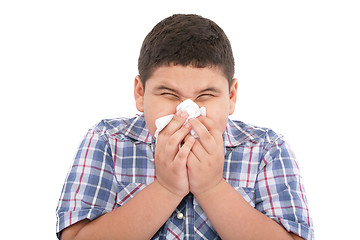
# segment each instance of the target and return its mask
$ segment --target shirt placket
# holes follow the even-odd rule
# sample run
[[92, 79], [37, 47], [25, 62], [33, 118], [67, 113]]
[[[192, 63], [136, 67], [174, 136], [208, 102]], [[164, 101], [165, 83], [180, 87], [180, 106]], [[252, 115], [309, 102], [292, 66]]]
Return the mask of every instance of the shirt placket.
[[188, 196], [186, 196], [180, 203], [177, 207], [173, 213], [168, 225], [167, 234], [168, 235], [167, 239], [186, 239], [187, 231], [188, 226], [187, 225], [188, 218], [187, 213], [187, 205], [188, 199], [187, 201]]
[[185, 238], [183, 239], [189, 240], [193, 240], [194, 238], [194, 218], [195, 216], [194, 211], [194, 207], [193, 200], [194, 198], [192, 194], [191, 193], [187, 195], [187, 198], [185, 212]]

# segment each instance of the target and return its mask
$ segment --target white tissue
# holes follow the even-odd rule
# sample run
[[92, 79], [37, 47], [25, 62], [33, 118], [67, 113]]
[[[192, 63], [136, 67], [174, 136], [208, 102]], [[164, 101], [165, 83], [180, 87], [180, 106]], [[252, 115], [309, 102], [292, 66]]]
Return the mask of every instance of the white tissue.
[[[199, 108], [199, 107], [196, 103], [189, 99], [187, 99], [181, 103], [176, 107], [176, 111], [182, 110], [180, 111], [187, 112], [189, 116], [188, 117], [185, 123], [187, 123], [188, 119], [195, 118], [201, 115], [206, 117], [206, 108], [204, 107]], [[157, 138], [159, 133], [163, 130], [172, 119], [174, 115], [175, 114], [172, 114], [156, 119], [155, 124], [157, 128], [154, 137]], [[191, 130], [191, 136], [192, 134], [195, 138], [199, 138], [198, 137], [194, 130]]]

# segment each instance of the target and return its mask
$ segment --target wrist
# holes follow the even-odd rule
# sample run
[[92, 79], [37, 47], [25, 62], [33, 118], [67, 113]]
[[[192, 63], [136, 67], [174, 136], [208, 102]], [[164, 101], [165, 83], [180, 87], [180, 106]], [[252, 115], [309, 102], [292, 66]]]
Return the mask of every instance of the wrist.
[[179, 200], [181, 201], [188, 193], [189, 192], [175, 191], [163, 184], [159, 181], [156, 178], [155, 181], [152, 183], [155, 185], [161, 190], [166, 197], [170, 199]]
[[226, 179], [221, 178], [220, 181], [219, 181], [210, 187], [204, 189], [200, 189], [200, 190], [192, 192], [195, 198], [199, 200], [200, 198], [204, 198], [212, 197], [212, 195], [214, 195], [218, 194], [218, 193], [224, 185], [228, 183], [224, 180]]

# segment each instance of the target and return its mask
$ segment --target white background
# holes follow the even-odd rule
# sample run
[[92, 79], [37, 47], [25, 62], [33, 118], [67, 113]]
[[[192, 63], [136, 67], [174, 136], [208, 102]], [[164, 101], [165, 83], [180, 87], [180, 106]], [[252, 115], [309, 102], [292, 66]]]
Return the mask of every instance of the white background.
[[237, 109], [232, 118], [260, 126], [269, 127], [285, 136], [296, 153], [308, 196], [309, 204], [314, 222], [316, 239], [354, 239], [358, 235], [359, 211], [359, 119], [360, 41], [360, 8], [356, 1], [208, 1], [102, 1], [19, 1], [13, 0], [0, 2], [0, 84], [1, 128], [0, 148], [1, 168], [1, 235], [11, 239], [55, 239], [55, 210], [64, 180], [78, 146], [87, 130], [101, 119], [133, 115], [136, 111], [132, 94], [134, 77], [137, 73], [137, 59], [143, 39], [155, 24], [174, 13], [196, 13], [215, 21], [223, 28], [232, 43], [236, 64], [236, 76], [240, 82]]

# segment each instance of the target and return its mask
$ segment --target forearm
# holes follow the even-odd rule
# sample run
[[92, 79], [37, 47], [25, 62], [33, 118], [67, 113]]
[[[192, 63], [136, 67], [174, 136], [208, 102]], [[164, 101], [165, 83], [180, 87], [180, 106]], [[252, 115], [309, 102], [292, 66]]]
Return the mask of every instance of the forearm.
[[198, 194], [194, 194], [196, 198], [208, 217], [210, 221], [222, 239], [277, 239], [294, 239], [287, 231], [274, 221], [258, 211], [248, 204], [236, 190], [224, 180], [214, 188], [204, 193]]
[[110, 212], [87, 224], [80, 230], [75, 239], [78, 240], [85, 239], [89, 240], [94, 239], [149, 239], [153, 236], [169, 217], [173, 211], [180, 202], [182, 198], [174, 195], [165, 189], [156, 181], [155, 181], [140, 192], [127, 203], [111, 212]]

